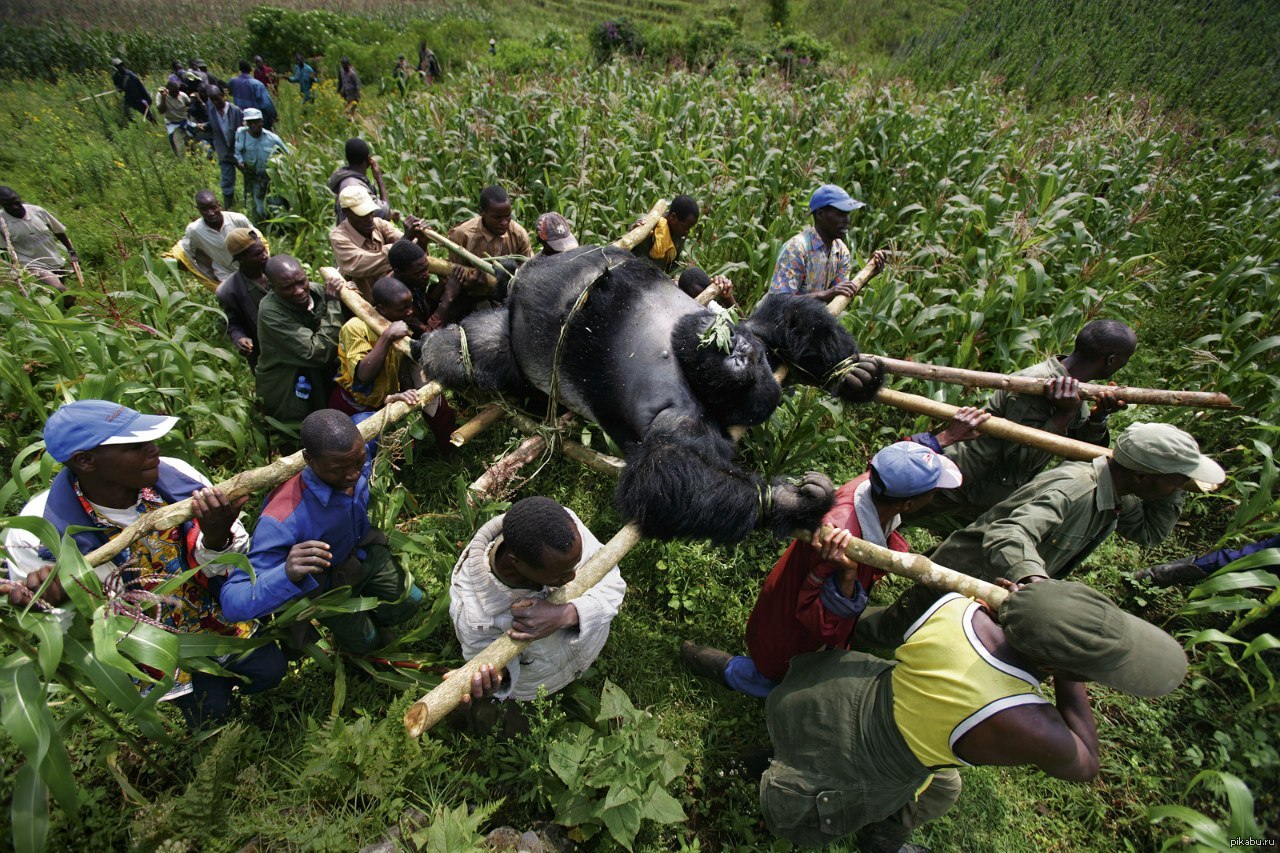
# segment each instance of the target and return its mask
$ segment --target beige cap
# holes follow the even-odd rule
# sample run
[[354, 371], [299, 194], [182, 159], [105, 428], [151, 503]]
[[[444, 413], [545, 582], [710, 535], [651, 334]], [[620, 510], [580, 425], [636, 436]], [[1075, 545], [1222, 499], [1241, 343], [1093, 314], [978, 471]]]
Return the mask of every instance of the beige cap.
[[261, 239], [257, 231], [244, 227], [234, 229], [228, 233], [225, 239], [225, 246], [229, 255], [235, 257]]
[[1226, 478], [1224, 470], [1215, 462], [1202, 454], [1196, 441], [1190, 434], [1170, 424], [1156, 423], [1134, 423], [1117, 438], [1114, 451], [1115, 461], [1131, 471], [1149, 474], [1180, 474], [1211, 485], [1221, 484]]
[[348, 210], [359, 216], [366, 216], [378, 211], [379, 207], [365, 187], [356, 185], [343, 188], [337, 197], [341, 208]]

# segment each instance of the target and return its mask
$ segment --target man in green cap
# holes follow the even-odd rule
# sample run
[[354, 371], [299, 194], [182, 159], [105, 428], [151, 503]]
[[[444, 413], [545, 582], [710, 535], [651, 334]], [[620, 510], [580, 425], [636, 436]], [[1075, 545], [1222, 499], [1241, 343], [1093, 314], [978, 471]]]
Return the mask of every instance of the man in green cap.
[[[775, 753], [761, 780], [761, 809], [770, 831], [799, 845], [820, 846], [854, 834], [860, 851], [918, 851], [926, 849], [906, 842], [914, 828], [945, 813], [958, 800], [961, 784], [957, 768], [968, 765], [1034, 766], [1053, 777], [1077, 783], [1092, 780], [1100, 768], [1099, 743], [1089, 700], [1082, 682], [1093, 680], [1138, 697], [1167, 695], [1181, 683], [1188, 665], [1181, 645], [1161, 629], [1122, 611], [1105, 596], [1081, 584], [1051, 580], [1013, 589], [996, 616], [974, 600], [952, 593], [939, 599], [896, 651], [897, 663], [854, 651], [822, 651], [794, 657], [787, 675], [766, 701], [766, 718]], [[1055, 703], [1042, 696], [1041, 682], [1054, 679]]]
[[[1065, 576], [1086, 560], [1113, 531], [1140, 545], [1154, 545], [1167, 538], [1179, 516], [1185, 489], [1194, 480], [1214, 485], [1225, 481], [1224, 469], [1202, 454], [1193, 436], [1169, 424], [1135, 423], [1117, 438], [1112, 457], [1064, 464], [1044, 472], [979, 517], [974, 523], [949, 535], [930, 557], [935, 563], [990, 581], [1003, 577], [1021, 583]], [[936, 592], [917, 584], [888, 607], [867, 608], [856, 628], [856, 644], [890, 648], [899, 644], [906, 629], [938, 598]]]

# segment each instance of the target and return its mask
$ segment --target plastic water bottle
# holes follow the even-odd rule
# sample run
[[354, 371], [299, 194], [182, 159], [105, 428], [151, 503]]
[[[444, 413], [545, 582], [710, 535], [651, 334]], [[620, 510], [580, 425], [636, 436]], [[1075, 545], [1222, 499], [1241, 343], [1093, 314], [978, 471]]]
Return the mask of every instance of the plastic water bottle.
[[312, 387], [309, 381], [305, 375], [299, 375], [295, 385], [295, 394], [299, 399], [306, 400], [310, 398], [312, 391]]

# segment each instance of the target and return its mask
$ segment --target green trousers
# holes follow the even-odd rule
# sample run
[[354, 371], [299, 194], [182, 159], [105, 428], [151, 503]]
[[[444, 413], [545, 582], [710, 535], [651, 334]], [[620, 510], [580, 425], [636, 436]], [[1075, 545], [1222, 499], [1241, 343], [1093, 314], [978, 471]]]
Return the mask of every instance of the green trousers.
[[354, 555], [332, 571], [332, 586], [350, 585], [354, 596], [374, 597], [383, 603], [371, 610], [325, 617], [320, 620], [332, 633], [338, 646], [343, 650], [363, 654], [387, 644], [380, 639], [379, 629], [399, 624], [414, 616], [424, 601], [423, 592], [409, 580], [385, 543], [385, 536], [378, 541], [363, 545], [367, 557], [362, 561]]
[[962, 784], [956, 768], [927, 768], [918, 761], [902, 737], [893, 716], [892, 662], [853, 651], [823, 651], [793, 657], [787, 676], [766, 700], [766, 717], [775, 757], [761, 779], [760, 802], [765, 821], [773, 833], [802, 846], [823, 846], [850, 836], [864, 853], [899, 850], [915, 828], [944, 814], [958, 799]]

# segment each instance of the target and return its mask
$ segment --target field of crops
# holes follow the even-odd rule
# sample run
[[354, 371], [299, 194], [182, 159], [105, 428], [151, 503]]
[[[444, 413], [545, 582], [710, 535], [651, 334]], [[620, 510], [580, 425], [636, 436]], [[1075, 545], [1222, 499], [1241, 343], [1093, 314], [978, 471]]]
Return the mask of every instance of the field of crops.
[[[1280, 201], [1280, 165], [1273, 138], [1201, 138], [1127, 95], [1102, 96], [1071, 110], [1030, 112], [1018, 101], [984, 84], [926, 93], [905, 80], [881, 86], [830, 71], [786, 79], [725, 65], [708, 74], [662, 73], [623, 63], [587, 69], [578, 54], [549, 52], [536, 72], [522, 77], [474, 67], [407, 101], [369, 94], [361, 127], [384, 166], [394, 205], [446, 227], [471, 214], [483, 185], [505, 184], [526, 227], [545, 209], [563, 212], [583, 242], [613, 240], [657, 199], [688, 191], [703, 204], [687, 253], [710, 272], [730, 275], [747, 305], [761, 296], [781, 244], [806, 223], [805, 201], [816, 184], [836, 181], [867, 202], [850, 227], [856, 267], [876, 248], [893, 249], [894, 260], [845, 317], [866, 350], [944, 364], [1010, 372], [1065, 349], [1082, 323], [1099, 316], [1126, 319], [1139, 331], [1140, 351], [1119, 379], [1127, 384], [1228, 391], [1243, 408], [1233, 413], [1130, 408], [1114, 420], [1169, 419], [1192, 431], [1233, 475], [1221, 494], [1194, 499], [1172, 541], [1157, 549], [1108, 542], [1087, 563], [1085, 578], [1188, 641], [1195, 672], [1172, 697], [1146, 702], [1095, 689], [1104, 770], [1096, 783], [1075, 787], [1026, 770], [972, 769], [958, 807], [915, 838], [940, 850], [1147, 850], [1189, 839], [1226, 850], [1226, 838], [1278, 832], [1280, 741], [1269, 718], [1280, 703], [1275, 660], [1227, 633], [1252, 592], [1205, 585], [1188, 607], [1184, 592], [1137, 588], [1124, 578], [1142, 565], [1276, 530], [1275, 426], [1280, 405]], [[530, 734], [503, 743], [442, 729], [409, 741], [400, 718], [431, 677], [322, 656], [301, 662], [278, 693], [254, 697], [232, 727], [196, 742], [161, 737], [181, 724], [171, 709], [130, 708], [123, 736], [68, 695], [62, 675], [102, 706], [128, 707], [117, 673], [89, 669], [81, 640], [40, 640], [34, 665], [20, 649], [35, 628], [0, 610], [1, 637], [20, 648], [1, 665], [3, 796], [30, 807], [39, 791], [12, 708], [30, 708], [51, 792], [48, 848], [234, 850], [256, 837], [263, 849], [355, 850], [397, 825], [422, 849], [468, 849], [478, 830], [561, 821], [592, 849], [615, 849], [628, 835], [638, 850], [787, 849], [762, 829], [754, 787], [733, 772], [732, 757], [766, 741], [760, 703], [693, 679], [678, 664], [681, 637], [737, 650], [756, 592], [783, 546], [760, 533], [733, 549], [644, 543], [622, 562], [629, 596], [598, 664], [563, 700], [541, 705]], [[0, 152], [5, 181], [63, 218], [85, 259], [90, 285], [69, 313], [49, 293], [0, 289], [0, 334], [7, 357], [0, 361], [0, 462], [12, 473], [0, 496], [7, 513], [55, 473], [38, 437], [45, 416], [67, 398], [103, 396], [184, 419], [165, 451], [202, 460], [216, 478], [272, 458], [252, 402], [250, 374], [225, 341], [213, 296], [157, 259], [194, 213], [184, 199], [217, 178], [213, 166], [190, 159], [175, 167], [159, 134], [145, 127], [118, 128], [99, 102], [71, 99], [104, 89], [87, 81], [58, 88], [32, 83], [0, 95], [0, 115], [28, 132], [29, 144]], [[500, 505], [469, 508], [460, 494], [491, 459], [521, 438], [501, 425], [465, 451], [460, 465], [419, 456], [377, 469], [377, 512], [435, 605], [397, 649], [420, 661], [454, 663], [460, 656], [443, 608], [448, 576], [461, 545]], [[801, 391], [743, 444], [749, 463], [769, 473], [822, 469], [839, 482], [861, 471], [873, 449], [925, 424], [879, 406], [846, 407]], [[298, 154], [278, 165], [273, 184], [289, 205], [270, 227], [273, 250], [325, 265], [332, 198], [324, 185], [349, 131], [330, 83], [308, 114], [286, 92], [280, 125]], [[611, 505], [612, 482], [554, 458], [518, 494], [546, 494], [570, 506], [603, 540], [622, 525]], [[624, 794], [664, 789], [677, 806], [641, 812], [605, 795], [610, 783]], [[909, 388], [954, 402], [979, 400], [950, 386]], [[579, 773], [566, 780], [562, 756], [585, 738]], [[36, 831], [3, 809], [0, 832]], [[434, 817], [430, 830], [410, 828], [413, 809]], [[589, 430], [578, 437], [600, 448], [604, 436]]]

